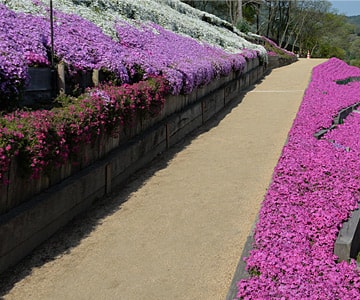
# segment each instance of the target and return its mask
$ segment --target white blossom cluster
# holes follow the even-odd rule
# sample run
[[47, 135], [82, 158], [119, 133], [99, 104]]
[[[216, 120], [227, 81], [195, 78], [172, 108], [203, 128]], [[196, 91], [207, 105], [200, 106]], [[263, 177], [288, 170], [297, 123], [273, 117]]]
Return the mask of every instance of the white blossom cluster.
[[[267, 55], [264, 47], [250, 42], [246, 39], [246, 35], [237, 31], [232, 31], [224, 27], [229, 23], [215, 16], [196, 9], [178, 0], [58, 0], [53, 1], [54, 9], [60, 10], [67, 13], [74, 13], [94, 23], [102, 29], [104, 33], [116, 38], [115, 23], [120, 20], [129, 22], [133, 25], [145, 22], [153, 22], [167, 29], [182, 35], [189, 36], [199, 41], [220, 47], [226, 51], [232, 53], [239, 53], [243, 49], [257, 50], [265, 60]], [[47, 10], [38, 3], [42, 3], [45, 7], [49, 5], [49, 0], [0, 0], [1, 3], [16, 11], [21, 11], [34, 14], [45, 14]], [[203, 17], [211, 22], [202, 21]]]

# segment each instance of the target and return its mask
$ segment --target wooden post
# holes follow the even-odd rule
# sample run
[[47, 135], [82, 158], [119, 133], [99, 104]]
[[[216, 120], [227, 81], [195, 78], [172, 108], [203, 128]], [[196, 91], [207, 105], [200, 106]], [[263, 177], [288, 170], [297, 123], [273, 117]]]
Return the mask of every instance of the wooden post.
[[95, 69], [94, 68], [92, 75], [92, 81], [94, 86], [97, 87], [99, 84], [99, 70]]
[[57, 67], [58, 75], [58, 88], [60, 93], [65, 93], [65, 86], [66, 88], [65, 79], [65, 64], [62, 62], [60, 62]]
[[202, 118], [202, 124], [206, 123], [205, 122], [204, 118], [205, 118], [204, 114], [205, 113], [206, 105], [205, 100], [204, 99], [201, 103]]
[[170, 147], [170, 132], [169, 125], [167, 122], [165, 126], [166, 132], [166, 149], [169, 149]]
[[50, 0], [50, 24], [51, 42], [51, 67], [53, 70], [54, 66], [54, 36], [53, 19], [53, 5], [52, 0]]
[[111, 173], [112, 167], [110, 163], [106, 165], [105, 170], [105, 191], [106, 195], [109, 195], [111, 193], [112, 183], [112, 171]]

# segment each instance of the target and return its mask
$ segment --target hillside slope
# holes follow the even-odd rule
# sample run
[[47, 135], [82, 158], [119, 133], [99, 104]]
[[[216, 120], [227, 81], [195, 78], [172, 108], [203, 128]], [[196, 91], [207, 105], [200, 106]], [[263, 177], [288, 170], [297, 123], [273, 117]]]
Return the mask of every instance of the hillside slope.
[[54, 1], [53, 24], [54, 43], [51, 43], [49, 3], [44, 0], [0, 0], [0, 38], [6, 42], [0, 45], [0, 101], [1, 107], [6, 107], [19, 97], [29, 81], [28, 67], [48, 67], [53, 59], [55, 64], [64, 63], [70, 77], [95, 69], [105, 71], [108, 75], [106, 81], [114, 81], [118, 84], [138, 82], [151, 76], [163, 76], [168, 80], [173, 94], [192, 92], [194, 88], [208, 83], [215, 78], [228, 75], [231, 70], [242, 72], [245, 68], [247, 59], [257, 57], [263, 62], [267, 62], [267, 53], [264, 47], [248, 41], [254, 38], [237, 31], [228, 23], [212, 15], [206, 14], [178, 1], [158, 1], [150, 0], [132, 1], [128, 0], [116, 1], [107, 0], [89, 1], [64, 0]]
[[[225, 21], [215, 16], [193, 8], [192, 7], [177, 0], [162, 0], [158, 1], [152, 0], [87, 0], [83, 1], [71, 0], [59, 0], [54, 2], [54, 8], [61, 11], [72, 14], [74, 13], [94, 23], [101, 28], [107, 34], [117, 39], [115, 24], [120, 21], [124, 21], [129, 22], [133, 25], [145, 22], [152, 22], [158, 24], [164, 28], [183, 35], [189, 36], [203, 42], [218, 46], [231, 53], [241, 52], [242, 48], [251, 49], [259, 51], [264, 59], [266, 58], [266, 51], [262, 46], [251, 43], [246, 38], [250, 39], [252, 38], [236, 30], [228, 30], [232, 26]], [[14, 10], [35, 14], [47, 14], [43, 7], [39, 6], [38, 3], [47, 4], [47, 1], [41, 0], [34, 1], [30, 0], [0, 0], [1, 3]]]

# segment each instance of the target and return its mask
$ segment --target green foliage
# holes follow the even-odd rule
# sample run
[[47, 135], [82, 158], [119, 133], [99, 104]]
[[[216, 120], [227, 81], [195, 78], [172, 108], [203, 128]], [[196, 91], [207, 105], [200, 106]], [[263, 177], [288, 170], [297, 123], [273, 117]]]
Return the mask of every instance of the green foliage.
[[242, 19], [241, 21], [240, 19], [236, 25], [236, 28], [242, 32], [247, 33], [251, 31], [251, 27], [249, 23], [246, 20]]
[[336, 83], [341, 85], [345, 85], [351, 82], [356, 82], [360, 81], [360, 77], [348, 77], [348, 78], [341, 80], [337, 80]]
[[261, 274], [260, 270], [256, 267], [249, 269], [248, 272], [250, 276], [260, 276]]
[[70, 105], [75, 103], [80, 97], [78, 98], [72, 96], [64, 93], [65, 92], [61, 92], [54, 100], [54, 106], [57, 107], [66, 107]]
[[193, 1], [188, 1], [184, 0], [186, 1], [181, 1], [191, 6], [200, 10], [208, 12], [208, 13], [213, 14], [229, 22], [231, 22], [231, 18], [229, 15], [229, 10], [227, 6], [226, 1], [203, 1], [199, 0]]
[[347, 58], [348, 58], [350, 62], [353, 61], [360, 60], [360, 36], [354, 35], [353, 34], [352, 39], [350, 42], [350, 45], [348, 49], [349, 54], [348, 52]]
[[256, 6], [252, 5], [244, 5], [243, 8], [243, 18], [250, 24], [254, 24], [256, 22], [257, 10]]
[[318, 56], [327, 58], [336, 57], [340, 59], [344, 60], [346, 56], [346, 51], [343, 49], [339, 47], [333, 46], [334, 45], [327, 43], [323, 43], [325, 44], [321, 44], [319, 48], [319, 54]]
[[350, 60], [350, 64], [353, 66], [360, 67], [360, 58], [356, 59]]
[[[109, 71], [108, 69], [102, 68], [101, 69], [99, 75], [100, 76], [99, 80], [102, 82], [110, 82], [114, 85], [120, 85], [122, 84], [121, 79], [120, 79], [116, 76], [114, 72]], [[142, 78], [142, 75], [141, 76]]]
[[[259, 34], [267, 37], [274, 41], [282, 47], [292, 51], [298, 51], [304, 55], [310, 49], [312, 57], [323, 57], [325, 58], [336, 57], [345, 61], [353, 65], [359, 65], [360, 55], [360, 16], [350, 17], [333, 13], [330, 1], [307, 0], [308, 1], [265, 1], [259, 2], [243, 0], [243, 19], [236, 26], [241, 32], [247, 32], [256, 27], [257, 19], [259, 17], [260, 30]], [[227, 1], [183, 1], [197, 8], [216, 15], [221, 18], [231, 21], [231, 17], [229, 14], [229, 7]], [[269, 50], [278, 53], [275, 49]], [[261, 3], [260, 7], [257, 3]]]
[[360, 34], [360, 15], [356, 16], [353, 16], [347, 17], [347, 21], [352, 24], [355, 25], [357, 29], [357, 33]]

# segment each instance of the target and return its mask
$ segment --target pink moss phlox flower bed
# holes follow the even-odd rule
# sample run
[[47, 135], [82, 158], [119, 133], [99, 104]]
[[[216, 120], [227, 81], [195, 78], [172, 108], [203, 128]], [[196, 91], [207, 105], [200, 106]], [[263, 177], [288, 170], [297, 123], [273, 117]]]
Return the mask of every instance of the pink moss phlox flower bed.
[[162, 110], [168, 90], [167, 82], [163, 77], [150, 77], [145, 81], [132, 84], [125, 84], [121, 86], [104, 85], [91, 89], [79, 99], [75, 99], [74, 102], [65, 107], [58, 110], [16, 111], [3, 116], [0, 120], [0, 183], [8, 183], [7, 173], [12, 160], [17, 160], [24, 173], [29, 175], [33, 178], [37, 178], [42, 174], [53, 170], [69, 161], [73, 163], [79, 160], [81, 146], [94, 142], [97, 136], [118, 134], [118, 131], [125, 127], [131, 126], [136, 116], [145, 117], [154, 117]]
[[268, 38], [264, 36], [262, 36], [262, 40], [268, 43], [277, 49], [281, 51], [281, 52], [286, 54], [290, 56], [294, 56], [296, 55], [292, 52], [282, 48], [275, 43], [275, 42]]
[[313, 69], [312, 79], [307, 89], [285, 146], [274, 172], [272, 180], [259, 213], [259, 219], [255, 229], [253, 249], [246, 261], [250, 278], [239, 281], [237, 299], [360, 299], [360, 273], [354, 260], [350, 262], [339, 262], [333, 252], [336, 239], [343, 222], [350, 216], [351, 211], [358, 208], [360, 181], [360, 145], [359, 141], [360, 131], [360, 115], [355, 112], [351, 113], [340, 126], [325, 134], [319, 141], [314, 137], [314, 133], [321, 129], [330, 127], [333, 119], [340, 110], [360, 101], [360, 82], [352, 82], [340, 85], [335, 81], [360, 76], [360, 68], [351, 67], [339, 59], [333, 58]]
[[267, 52], [268, 56], [278, 56], [278, 54], [272, 51], [269, 51]]

